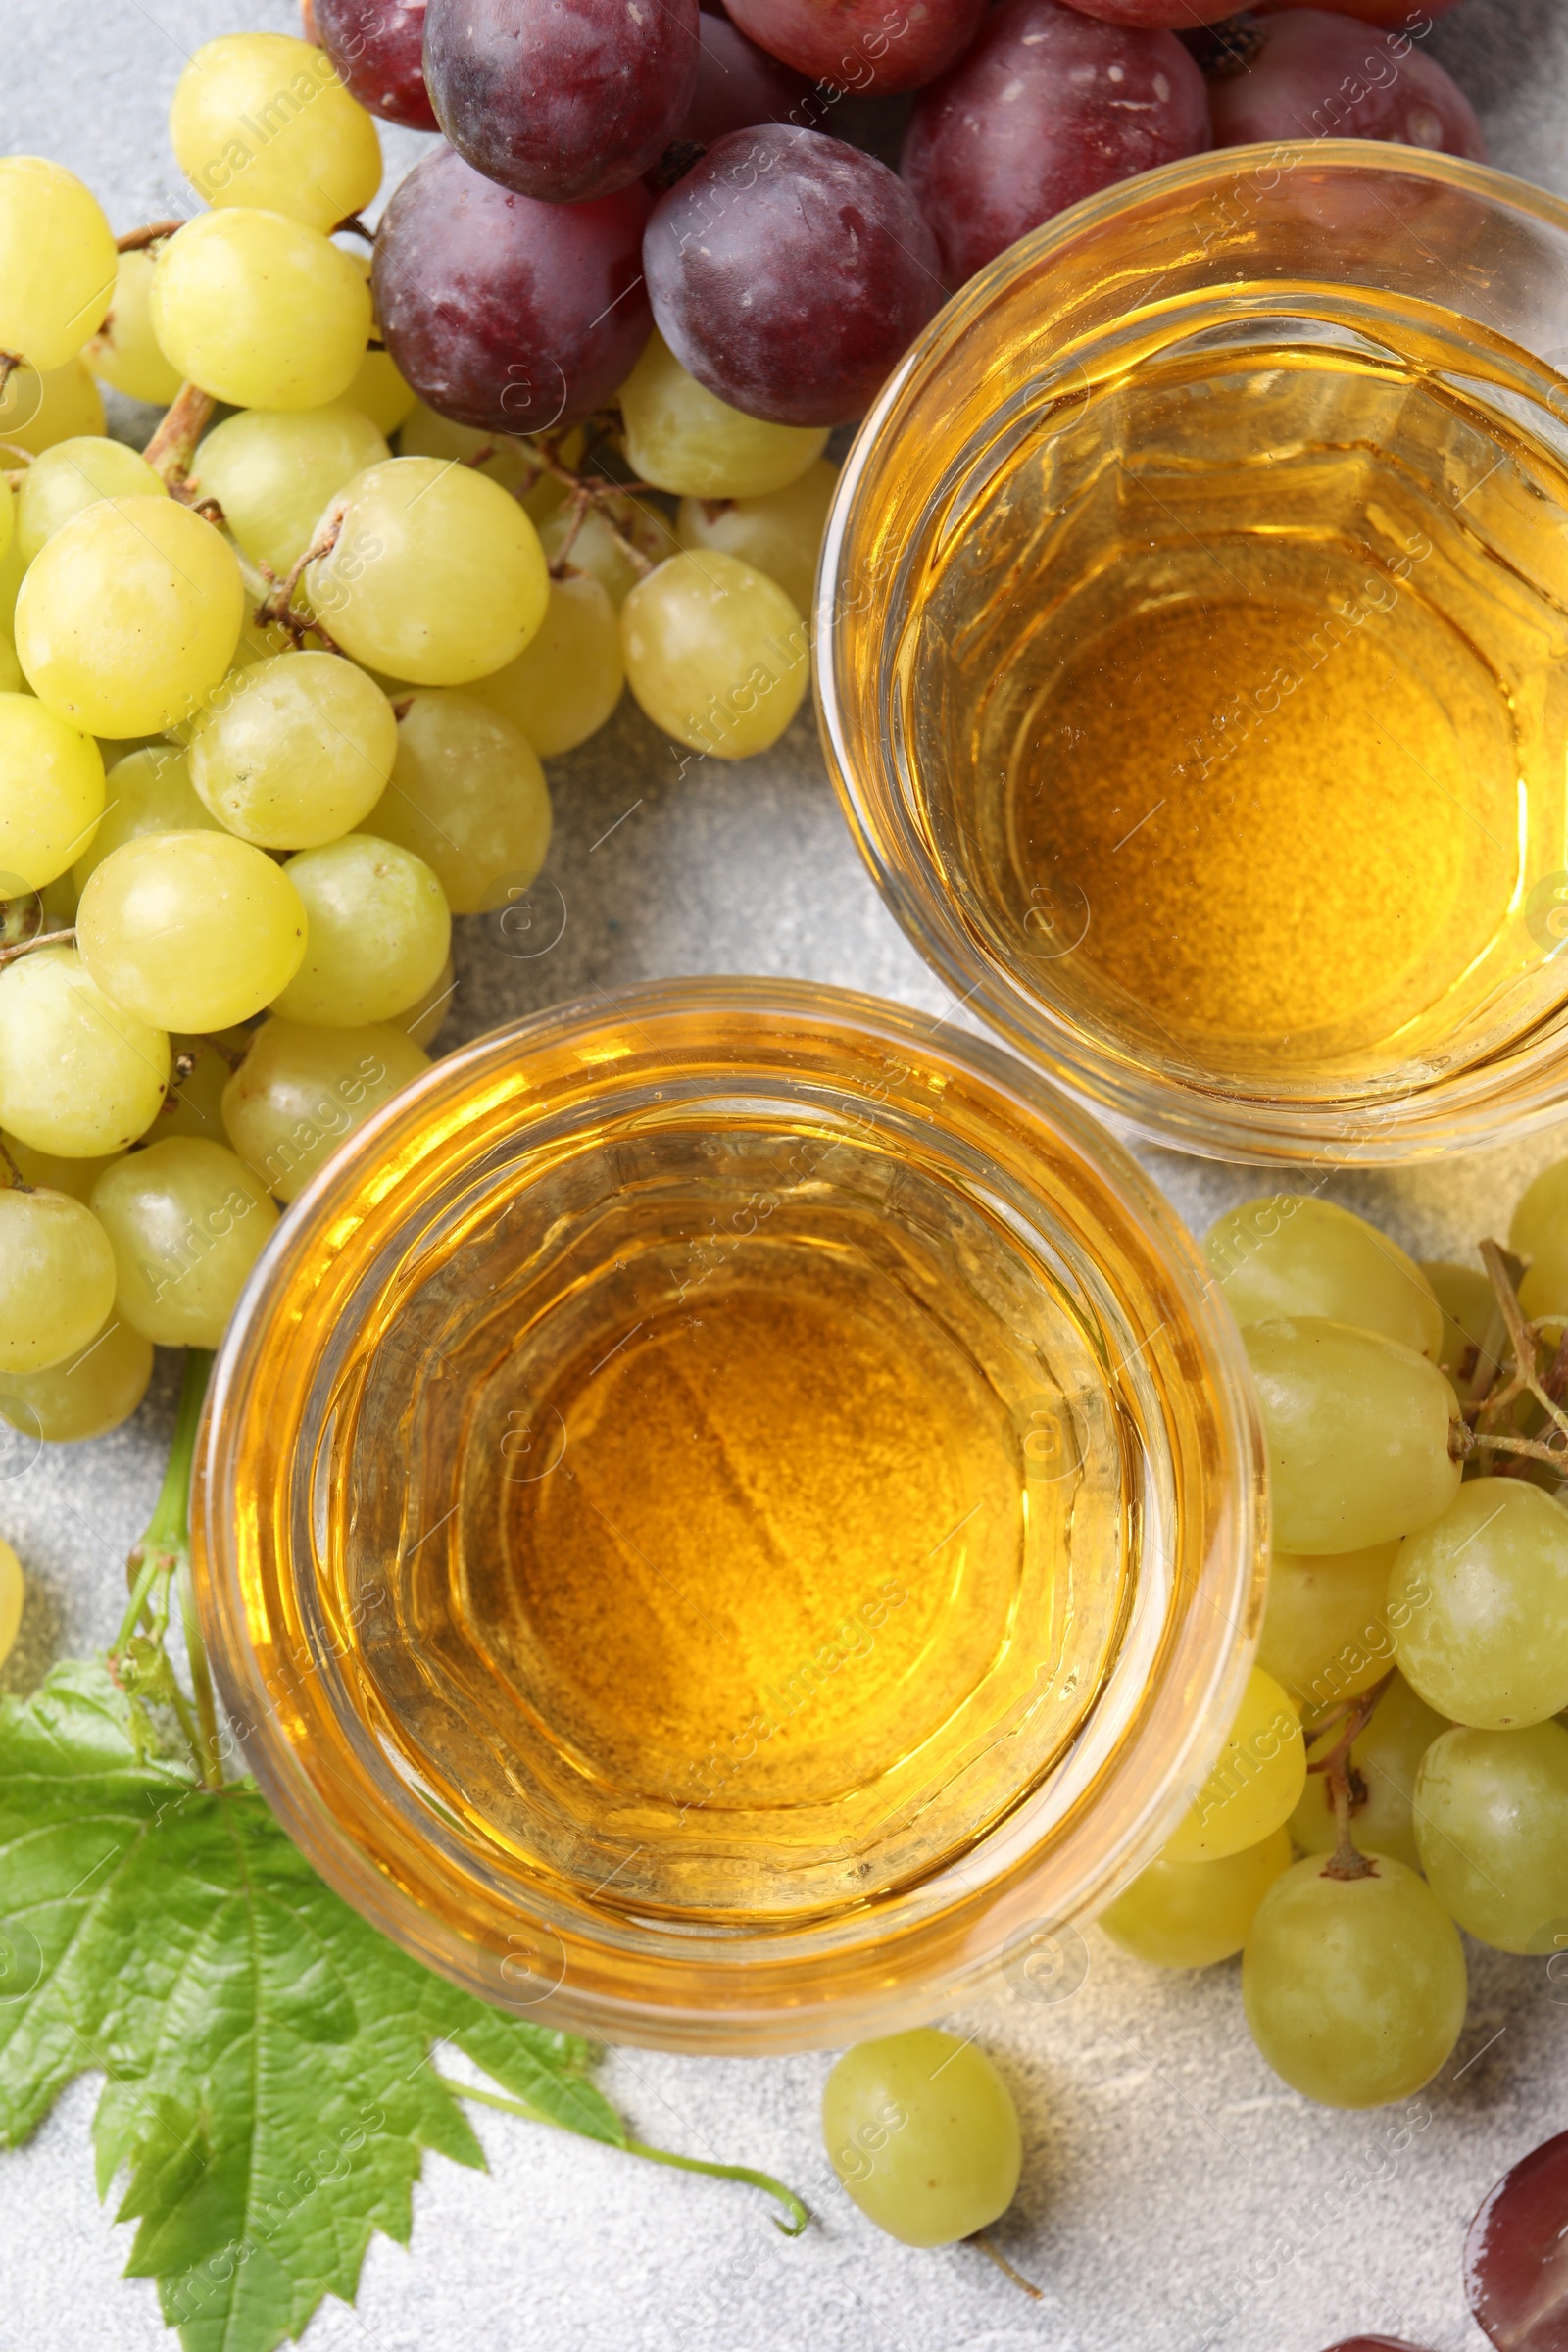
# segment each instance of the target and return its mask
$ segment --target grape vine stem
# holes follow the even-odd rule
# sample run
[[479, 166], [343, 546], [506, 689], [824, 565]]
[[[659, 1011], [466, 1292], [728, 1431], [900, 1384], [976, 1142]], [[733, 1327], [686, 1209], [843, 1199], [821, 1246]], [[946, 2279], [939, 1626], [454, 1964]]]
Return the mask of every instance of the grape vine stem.
[[143, 453], [146, 462], [175, 493], [184, 483], [198, 443], [214, 413], [216, 400], [189, 380], [182, 385]]
[[1375, 1874], [1375, 1866], [1355, 1846], [1350, 1827], [1352, 1804], [1350, 1750], [1394, 1680], [1393, 1668], [1374, 1685], [1346, 1703], [1326, 1721], [1306, 1730], [1307, 1742], [1321, 1738], [1338, 1723], [1338, 1738], [1324, 1755], [1307, 1762], [1308, 1773], [1322, 1772], [1326, 1777], [1336, 1815], [1337, 1838], [1336, 1849], [1324, 1867], [1323, 1876], [1347, 1882]]
[[967, 2242], [977, 2247], [1016, 2286], [1034, 2300], [1045, 2300], [1043, 2290], [1027, 2279], [992, 2242], [984, 2230], [972, 2233]]
[[0, 967], [17, 958], [46, 947], [74, 944], [75, 932], [73, 927], [36, 935], [0, 949]]
[[222, 1786], [216, 1702], [211, 1673], [195, 1611], [190, 1559], [190, 1493], [195, 1449], [213, 1358], [210, 1350], [187, 1349], [173, 1436], [159, 1494], [143, 1536], [129, 1555], [130, 1598], [109, 1656], [113, 1672], [145, 1618], [150, 1622], [153, 1645], [162, 1650], [172, 1585], [178, 1598], [194, 1705], [172, 1681], [170, 1702], [178, 1720], [203, 1788], [216, 1789]]
[[141, 251], [173, 235], [187, 223], [181, 219], [167, 219], [144, 225], [126, 233], [116, 240], [117, 250], [120, 254]]

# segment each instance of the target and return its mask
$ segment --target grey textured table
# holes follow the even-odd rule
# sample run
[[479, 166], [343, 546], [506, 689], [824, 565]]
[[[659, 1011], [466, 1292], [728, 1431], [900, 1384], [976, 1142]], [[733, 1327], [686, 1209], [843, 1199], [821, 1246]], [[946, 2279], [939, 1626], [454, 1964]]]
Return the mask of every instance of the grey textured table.
[[[1091, 1930], [1087, 1980], [1068, 2002], [1045, 2008], [1004, 1992], [965, 2019], [1005, 2069], [1025, 2119], [1025, 2183], [998, 2240], [1046, 2294], [1030, 2305], [971, 2249], [918, 2255], [875, 2233], [834, 2186], [815, 2130], [825, 2057], [720, 2063], [616, 2051], [604, 2079], [648, 2139], [770, 2168], [807, 2193], [817, 2217], [806, 2238], [786, 2244], [748, 2191], [683, 2179], [501, 2117], [476, 2118], [492, 2168], [483, 2178], [432, 2157], [416, 2202], [413, 2250], [373, 2246], [356, 2313], [328, 2303], [308, 2331], [310, 2352], [566, 2352], [612, 2345], [704, 2352], [1314, 2352], [1353, 2328], [1396, 2332], [1451, 2352], [1483, 2343], [1463, 2308], [1458, 2254], [1467, 2217], [1500, 2170], [1568, 2119], [1568, 2008], [1551, 2002], [1543, 1964], [1473, 1952], [1470, 2021], [1450, 2066], [1411, 2110], [1359, 2118], [1315, 2109], [1277, 2082], [1246, 2035], [1235, 1966], [1174, 1977], [1137, 1967]], [[627, 706], [605, 734], [552, 770], [559, 828], [548, 870], [566, 910], [559, 946], [535, 962], [509, 961], [473, 923], [459, 950], [460, 989], [446, 1042], [561, 999], [664, 973], [761, 970], [841, 982], [943, 1010], [948, 998], [883, 913], [841, 824], [805, 713], [773, 753], [734, 768], [701, 762], [677, 783], [670, 748]], [[0, 28], [0, 146], [55, 156], [94, 186], [119, 229], [193, 207], [166, 144], [166, 104], [187, 53], [220, 31], [297, 27], [290, 0], [4, 0]], [[29, 2148], [0, 2159], [0, 2352], [148, 2352], [167, 2344], [151, 2284], [118, 2279], [129, 2239], [95, 2203], [87, 2128], [96, 2086], [79, 2083]], [[106, 1641], [122, 1605], [122, 1562], [153, 1498], [172, 1415], [170, 1362], [134, 1422], [99, 1445], [56, 1451], [0, 1487], [0, 1534], [17, 1544], [32, 1579], [23, 1639], [3, 1683], [24, 1690], [51, 1657]], [[1568, 195], [1568, 0], [1468, 0], [1431, 38], [1479, 107], [1495, 163]], [[1541, 1163], [1568, 1150], [1568, 1134], [1518, 1151], [1334, 1185], [1423, 1255], [1467, 1246]], [[1148, 1163], [1195, 1227], [1258, 1186], [1255, 1175], [1149, 1152]], [[388, 185], [421, 149], [415, 134], [387, 134]]]

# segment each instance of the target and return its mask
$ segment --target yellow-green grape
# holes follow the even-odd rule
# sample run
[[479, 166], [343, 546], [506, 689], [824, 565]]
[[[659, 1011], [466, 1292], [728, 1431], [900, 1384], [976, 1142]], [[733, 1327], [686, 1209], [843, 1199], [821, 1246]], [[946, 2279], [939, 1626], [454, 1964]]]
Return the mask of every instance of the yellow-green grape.
[[468, 694], [427, 689], [398, 701], [396, 762], [389, 786], [367, 821], [367, 832], [414, 852], [436, 875], [451, 911], [465, 915], [507, 904], [508, 889], [531, 881], [544, 861], [551, 835], [551, 801], [540, 761], [521, 730], [498, 710]]
[[35, 456], [68, 438], [105, 434], [106, 416], [102, 396], [89, 369], [79, 357], [73, 357], [61, 368], [40, 373], [26, 366], [14, 369], [0, 395], [0, 443]]
[[[4, 625], [14, 653], [15, 605], [25, 572], [13, 535], [11, 542], [0, 556], [0, 622]], [[23, 684], [19, 661], [17, 688], [6, 691], [19, 690]]]
[[14, 1646], [20, 1628], [24, 1601], [25, 1587], [20, 1559], [11, 1544], [0, 1542], [0, 1664], [4, 1663]]
[[723, 759], [739, 759], [769, 747], [784, 732], [805, 694], [810, 672], [806, 629], [794, 606], [777, 585], [731, 556], [681, 554], [662, 564], [632, 591], [621, 612], [622, 643], [628, 683], [638, 703], [654, 722], [690, 749]]
[[[65, 1193], [86, 1204], [99, 1174], [119, 1156], [118, 1152], [100, 1157], [59, 1156], [37, 1151], [15, 1135], [0, 1132], [0, 1136], [25, 1186]], [[8, 1173], [0, 1163], [0, 1187], [11, 1180]]]
[[124, 1156], [101, 1177], [93, 1194], [93, 1209], [109, 1240], [117, 1272], [115, 1302], [118, 1313], [155, 1345], [217, 1348], [245, 1280], [276, 1223], [278, 1211], [252, 1171], [225, 1145], [174, 1137]]
[[159, 1113], [171, 1068], [169, 1038], [109, 1000], [91, 978], [74, 947], [41, 948], [0, 970], [0, 1122], [35, 1150], [63, 1156], [91, 1157], [120, 1152], [144, 1133]]
[[[80, 1352], [61, 1363], [30, 1374], [9, 1374], [0, 1381], [0, 1416], [22, 1430], [53, 1443], [80, 1441], [99, 1437], [122, 1425], [139, 1406], [149, 1384], [155, 1360], [151, 1342], [115, 1313]], [[4, 1595], [3, 1569], [0, 1565], [0, 1633], [3, 1637]], [[5, 1645], [0, 1638], [0, 1659]]]
[[208, 42], [194, 54], [177, 83], [170, 112], [171, 140], [182, 172], [212, 207], [264, 207], [324, 231], [366, 207], [380, 186], [383, 161], [373, 121], [350, 94], [325, 51], [280, 33], [259, 32], [228, 35]]
[[1286, 1551], [1319, 1554], [1357, 1550], [1410, 1533], [1438, 1517], [1457, 1491], [1461, 1469], [1448, 1450], [1458, 1406], [1450, 1384], [1427, 1357], [1380, 1334], [1319, 1318], [1298, 1317], [1254, 1325], [1243, 1333], [1257, 1391], [1266, 1443], [1276, 1544]]
[[212, 711], [221, 708], [237, 689], [243, 672], [257, 663], [294, 650], [294, 640], [281, 624], [260, 621], [248, 607], [229, 668], [200, 697], [194, 699], [183, 715], [164, 731], [169, 741], [187, 749], [196, 731]]
[[399, 752], [399, 729], [389, 702], [364, 671], [333, 654], [301, 652], [265, 661], [240, 672], [228, 697], [196, 726], [188, 752], [190, 779], [202, 803], [228, 831], [261, 847], [297, 849], [321, 845], [355, 828], [381, 798]]
[[1306, 1757], [1299, 1720], [1284, 1690], [1268, 1673], [1253, 1668], [1238, 1713], [1214, 1766], [1163, 1850], [1163, 1858], [1173, 1862], [1215, 1862], [1260, 1842], [1289, 1818], [1300, 1795], [1306, 1774]]
[[1454, 1722], [1488, 1730], [1515, 1729], [1542, 1721], [1568, 1708], [1568, 1512], [1539, 1489], [1516, 1479], [1483, 1477], [1463, 1485], [1440, 1518], [1401, 1544], [1390, 1579], [1389, 1605], [1400, 1671], [1426, 1702]]
[[[680, 552], [678, 542], [661, 515], [644, 502], [618, 496], [604, 507], [591, 508], [578, 523], [570, 508], [556, 502], [538, 522], [541, 544], [551, 566], [597, 580], [618, 611], [649, 567]], [[557, 483], [548, 486], [564, 498]]]
[[1448, 2057], [1463, 2024], [1467, 1995], [1465, 1961], [1456, 1930], [1422, 1879], [1393, 1858], [1370, 1855], [1372, 1874], [1351, 1880], [1334, 1877], [1332, 1863], [1313, 1856], [1296, 1865], [1269, 1887], [1252, 1922], [1243, 1956], [1243, 1997], [1249, 2025], [1264, 2060], [1295, 2089], [1326, 2105], [1357, 2110], [1410, 2097], [1426, 2083]]
[[617, 611], [600, 580], [583, 574], [552, 580], [546, 617], [537, 635], [514, 663], [474, 684], [472, 691], [521, 729], [536, 752], [547, 759], [569, 751], [592, 736], [613, 714], [625, 679]]
[[156, 264], [155, 251], [141, 248], [121, 254], [110, 311], [82, 356], [94, 373], [126, 397], [167, 408], [179, 392], [181, 379], [157, 341], [151, 315], [151, 299]]
[[[416, 397], [398, 433], [398, 455], [453, 462], [483, 474], [514, 495], [537, 523], [559, 507], [566, 492], [559, 480], [543, 470], [538, 449], [529, 439], [464, 425], [446, 417]], [[562, 462], [571, 467], [581, 451], [581, 436], [572, 433], [560, 445]]]
[[220, 1143], [227, 1141], [221, 1108], [223, 1090], [236, 1063], [248, 1051], [255, 1032], [247, 1027], [234, 1027], [214, 1038], [179, 1034], [170, 1038], [175, 1067], [171, 1089], [147, 1140], [160, 1141], [178, 1136]]
[[1293, 1860], [1288, 1831], [1281, 1827], [1257, 1843], [1217, 1861], [1180, 1861], [1161, 1856], [1146, 1868], [1100, 1917], [1099, 1924], [1117, 1945], [1143, 1961], [1174, 1968], [1203, 1968], [1240, 1952], [1262, 1896]]
[[1012, 2096], [990, 2059], [976, 2045], [929, 2027], [858, 2044], [835, 2062], [823, 2089], [823, 2141], [837, 2178], [858, 2209], [883, 2231], [911, 2246], [930, 2247], [956, 2242], [995, 2222], [1013, 2200], [1021, 2168], [1021, 2137]]
[[228, 1080], [221, 1108], [231, 1146], [275, 1195], [289, 1202], [349, 1134], [367, 1121], [392, 1096], [429, 1066], [428, 1055], [399, 1029], [387, 1024], [326, 1029], [274, 1018], [262, 1024], [241, 1066]]
[[[1449, 1728], [1447, 1720], [1429, 1708], [1397, 1674], [1349, 1751], [1349, 1762], [1359, 1786], [1352, 1782], [1351, 1831], [1358, 1846], [1392, 1857], [1414, 1871], [1422, 1867], [1412, 1816], [1412, 1801], [1420, 1760], [1431, 1742]], [[1326, 1773], [1311, 1773], [1288, 1828], [1304, 1852], [1332, 1853], [1338, 1844], [1338, 1822]], [[1315, 1750], [1320, 1754], [1332, 1747], [1338, 1732], [1330, 1730], [1321, 1735]]]
[[409, 415], [416, 395], [398, 370], [388, 351], [368, 349], [344, 397], [346, 402], [368, 416], [388, 443]]
[[352, 260], [316, 229], [277, 212], [237, 208], [197, 216], [159, 251], [153, 293], [153, 318], [158, 340], [184, 376], [220, 400], [247, 409], [298, 410], [317, 408], [343, 397], [357, 373], [369, 334], [371, 298]]
[[1520, 1303], [1531, 1318], [1568, 1311], [1568, 1161], [1558, 1161], [1542, 1171], [1526, 1189], [1515, 1208], [1509, 1230], [1509, 1249], [1528, 1261], [1528, 1269], [1519, 1287]]
[[29, 694], [0, 693], [0, 876], [17, 877], [36, 890], [68, 868], [88, 843], [105, 808], [105, 780], [101, 756], [92, 737]]
[[828, 437], [828, 428], [785, 426], [750, 417], [712, 395], [681, 367], [656, 330], [619, 393], [625, 456], [636, 476], [653, 487], [696, 498], [753, 498], [780, 489], [800, 476], [819, 457]]
[[201, 494], [215, 497], [237, 543], [253, 561], [267, 564], [281, 579], [311, 545], [314, 530], [329, 501], [355, 476], [390, 455], [385, 439], [368, 417], [345, 400], [307, 410], [248, 410], [227, 418], [204, 437], [194, 459], [193, 479]]
[[308, 913], [310, 943], [297, 974], [270, 1001], [270, 1010], [286, 1019], [319, 1027], [354, 1027], [389, 1020], [424, 994], [446, 962], [450, 947], [451, 913], [436, 875], [421, 858], [402, 846], [358, 832], [292, 858], [283, 870]]
[[1376, 1227], [1326, 1200], [1281, 1193], [1250, 1200], [1219, 1218], [1207, 1234], [1204, 1249], [1233, 1314], [1242, 1327], [1281, 1317], [1311, 1317], [1381, 1333], [1436, 1360], [1443, 1337], [1442, 1311], [1424, 1275], [1412, 1259]]
[[0, 477], [0, 558], [10, 548], [15, 531], [17, 513], [17, 501], [9, 482]]
[[76, 354], [101, 323], [113, 298], [118, 259], [114, 235], [99, 205], [84, 185], [63, 167], [39, 157], [11, 155], [0, 160], [0, 352], [28, 361], [36, 370], [56, 369]]
[[209, 522], [168, 496], [103, 499], [78, 514], [52, 537], [25, 573], [16, 609], [16, 642], [24, 671], [38, 698], [94, 737], [133, 738], [159, 734], [194, 707], [226, 670], [239, 637], [245, 599], [234, 550]]
[[58, 443], [37, 458], [24, 475], [18, 502], [17, 528], [24, 564], [30, 564], [51, 537], [83, 509], [104, 498], [168, 497], [167, 485], [138, 453], [101, 436], [82, 436]]
[[1432, 1287], [1445, 1320], [1438, 1361], [1461, 1396], [1474, 1377], [1496, 1311], [1495, 1295], [1488, 1278], [1479, 1269], [1444, 1261], [1428, 1261], [1421, 1268]]
[[24, 682], [12, 638], [8, 629], [0, 626], [0, 693], [10, 694], [24, 691]]
[[136, 838], [118, 849], [95, 870], [82, 893], [77, 921], [77, 946], [88, 968], [108, 997], [168, 1031], [210, 1033], [248, 1018], [272, 1000], [298, 970], [306, 950], [306, 909], [289, 876], [266, 853], [225, 833], [186, 831]]
[[1389, 1581], [1398, 1544], [1391, 1542], [1341, 1555], [1298, 1555], [1275, 1550], [1271, 1559], [1266, 1612], [1257, 1662], [1279, 1682], [1295, 1703], [1310, 1717], [1370, 1687], [1392, 1667], [1396, 1642], [1387, 1614]]
[[500, 668], [516, 658], [544, 621], [550, 579], [536, 529], [517, 504], [497, 485], [459, 464], [424, 458], [398, 458], [367, 469], [341, 493], [341, 515], [335, 545], [308, 567], [304, 580], [311, 606], [349, 657], [388, 676], [420, 685], [462, 684]]
[[717, 500], [683, 497], [677, 514], [676, 532], [683, 549], [706, 550], [733, 555], [777, 582], [803, 614], [811, 610], [819, 551], [838, 475], [836, 466], [817, 458], [791, 483], [760, 497]]
[[454, 967], [449, 956], [440, 972], [416, 1002], [397, 1014], [391, 1024], [427, 1053], [444, 1024], [452, 1008], [456, 991]]
[[49, 1190], [25, 1191], [13, 1187], [0, 1192], [0, 1372], [33, 1373], [74, 1355], [91, 1341], [108, 1317], [116, 1295], [115, 1261], [105, 1230], [88, 1207], [67, 1194]]
[[75, 860], [71, 871], [78, 894], [100, 863], [125, 842], [145, 836], [184, 831], [220, 829], [192, 788], [185, 754], [172, 745], [153, 744], [116, 760], [105, 778], [105, 810], [88, 846]]
[[1557, 1722], [1507, 1732], [1455, 1728], [1438, 1737], [1422, 1758], [1415, 1792], [1415, 1835], [1429, 1884], [1441, 1903], [1461, 1928], [1488, 1945], [1518, 1954], [1547, 1954], [1568, 1945], [1568, 1732]]

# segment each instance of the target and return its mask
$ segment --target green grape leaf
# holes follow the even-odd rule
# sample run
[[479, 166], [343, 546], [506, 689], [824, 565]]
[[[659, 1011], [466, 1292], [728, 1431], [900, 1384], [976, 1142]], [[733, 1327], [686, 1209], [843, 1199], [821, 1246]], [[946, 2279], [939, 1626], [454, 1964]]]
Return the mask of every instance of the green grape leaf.
[[450, 2044], [543, 2121], [623, 2147], [626, 2128], [587, 2078], [592, 2052], [578, 2038], [495, 2010], [432, 1975], [384, 1939], [318, 1878], [249, 1784], [206, 1791], [187, 1769], [139, 1749], [128, 1700], [99, 1666], [58, 1666], [32, 1699], [0, 1701], [0, 2144], [25, 2139], [74, 2075], [100, 2069], [108, 2076], [93, 2122], [100, 2194], [125, 2180], [117, 2218], [137, 2223], [127, 2272], [157, 2279], [164, 2314], [189, 2352], [268, 2352], [301, 2331], [325, 2293], [352, 2301], [372, 2232], [409, 2241], [414, 2185], [427, 2148], [472, 2166], [483, 2159], [458, 2100], [430, 2060]]

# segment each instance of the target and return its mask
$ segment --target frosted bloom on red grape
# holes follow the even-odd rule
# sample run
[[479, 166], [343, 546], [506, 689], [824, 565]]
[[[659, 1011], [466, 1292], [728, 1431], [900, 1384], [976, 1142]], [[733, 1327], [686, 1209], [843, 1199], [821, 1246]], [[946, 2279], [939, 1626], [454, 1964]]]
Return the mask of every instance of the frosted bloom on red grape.
[[1245, 73], [1214, 81], [1209, 92], [1215, 141], [1220, 146], [1331, 137], [1351, 137], [1396, 142], [1484, 161], [1486, 144], [1468, 100], [1440, 64], [1420, 52], [1405, 33], [1377, 30], [1350, 18], [1319, 9], [1302, 9], [1262, 21], [1258, 28], [1263, 44]]
[[380, 118], [416, 129], [435, 130], [438, 126], [423, 81], [421, 63], [426, 0], [313, 0], [315, 36], [332, 59], [352, 95], [368, 111]]
[[731, 0], [727, 12], [754, 42], [816, 81], [860, 94], [887, 94], [918, 88], [944, 71], [969, 45], [984, 16], [985, 0]]

